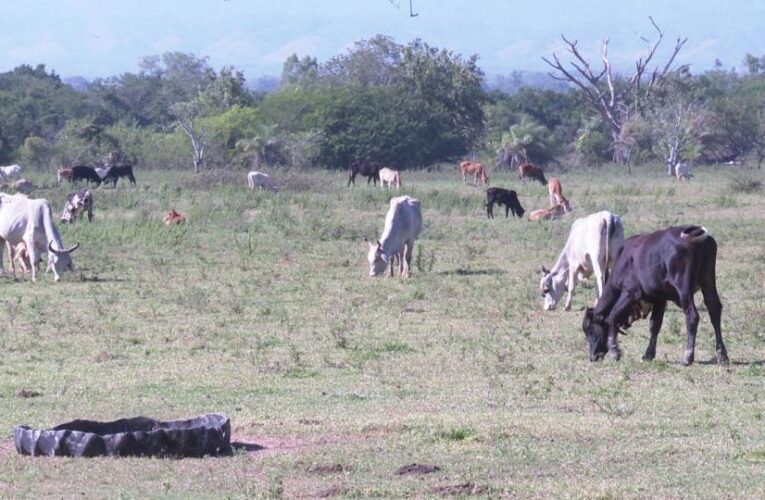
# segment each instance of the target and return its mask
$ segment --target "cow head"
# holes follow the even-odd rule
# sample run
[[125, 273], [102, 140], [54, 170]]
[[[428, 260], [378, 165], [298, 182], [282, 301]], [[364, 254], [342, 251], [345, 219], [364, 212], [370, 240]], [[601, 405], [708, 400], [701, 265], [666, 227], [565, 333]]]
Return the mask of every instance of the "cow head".
[[390, 262], [390, 256], [384, 254], [381, 243], [380, 244], [379, 239], [376, 243], [368, 242], [369, 246], [368, 259], [370, 266], [370, 277], [375, 277], [384, 274]]
[[553, 273], [543, 266], [540, 269], [541, 274], [540, 285], [540, 293], [543, 300], [543, 310], [554, 310], [562, 293], [562, 282], [556, 279], [558, 273]]
[[608, 325], [605, 320], [601, 315], [595, 313], [593, 308], [587, 308], [583, 320], [583, 329], [588, 343], [589, 353], [589, 358], [591, 362], [602, 360], [605, 355], [608, 351], [607, 343], [608, 333]]
[[74, 265], [70, 255], [70, 253], [76, 250], [80, 244], [76, 244], [68, 249], [60, 250], [54, 249], [52, 245], [53, 241], [50, 241], [48, 247], [48, 264], [45, 272], [53, 271], [54, 275], [54, 279], [57, 283], [60, 279], [60, 274], [67, 270], [74, 271]]

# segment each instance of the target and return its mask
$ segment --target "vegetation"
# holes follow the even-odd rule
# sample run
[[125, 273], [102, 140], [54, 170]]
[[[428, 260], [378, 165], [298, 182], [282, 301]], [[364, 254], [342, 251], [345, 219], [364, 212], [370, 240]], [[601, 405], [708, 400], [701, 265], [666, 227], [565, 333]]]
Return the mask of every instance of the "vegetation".
[[[635, 79], [626, 81], [607, 68], [608, 86], [596, 75], [582, 87], [548, 89], [524, 87], [509, 95], [497, 89], [488, 91], [476, 55], [466, 58], [417, 40], [403, 45], [379, 34], [320, 64], [314, 57], [292, 55], [285, 61], [279, 88], [267, 94], [250, 91], [241, 71], [227, 65], [216, 72], [203, 56], [174, 52], [144, 58], [138, 72], [100, 78], [77, 91], [43, 66], [21, 66], [0, 76], [0, 163], [23, 162], [28, 168], [51, 169], [65, 163], [101, 163], [110, 152], [122, 153], [140, 168], [203, 170], [278, 166], [344, 168], [354, 159], [371, 159], [405, 169], [426, 167], [466, 157], [499, 158], [501, 165], [510, 158], [568, 167], [606, 163], [614, 158], [639, 163], [687, 158], [699, 163], [752, 161], [760, 167], [765, 157], [765, 77], [759, 57], [745, 55], [746, 75], [718, 68], [695, 76], [685, 67], [668, 67], [641, 88]], [[593, 105], [610, 91], [616, 102], [605, 111]]]
[[[284, 169], [277, 174], [278, 194], [248, 192], [243, 173], [137, 171], [139, 186], [95, 190], [95, 222], [59, 227], [66, 244], [82, 244], [74, 255], [77, 271], [56, 284], [45, 274], [37, 283], [1, 278], [0, 319], [4, 325], [0, 412], [6, 431], [0, 446], [0, 490], [7, 496], [297, 497], [333, 491], [341, 497], [431, 497], [448, 488], [494, 497], [726, 497], [733, 487], [741, 497], [762, 497], [765, 485], [757, 471], [765, 456], [760, 398], [765, 354], [765, 249], [762, 242], [763, 192], [739, 190], [712, 167], [697, 168], [690, 184], [655, 175], [661, 164], [635, 167], [630, 178], [608, 169], [585, 169], [562, 176], [567, 196], [575, 206], [576, 217], [605, 207], [623, 215], [627, 236], [675, 223], [703, 223], [719, 242], [718, 284], [724, 305], [723, 332], [731, 357], [731, 366], [715, 367], [713, 334], [702, 309], [695, 366], [678, 366], [685, 342], [683, 314], [676, 306], [668, 309], [655, 363], [639, 361], [648, 339], [648, 320], [637, 322], [622, 339], [623, 361], [588, 362], [581, 326], [582, 309], [594, 301], [592, 283], [577, 288], [572, 311], [540, 311], [537, 268], [553, 263], [567, 236], [572, 219], [537, 224], [514, 218], [486, 220], [483, 190], [461, 184], [455, 165], [445, 165], [441, 172], [405, 172], [405, 192], [422, 199], [425, 227], [416, 247], [412, 279], [368, 279], [364, 237], [379, 237], [390, 192], [362, 185], [348, 190], [345, 172]], [[192, 460], [23, 458], [16, 455], [9, 440], [11, 425], [50, 426], [76, 418], [108, 419], [143, 414], [169, 420], [212, 411], [226, 412], [232, 419], [234, 442], [251, 444], [228, 458]], [[492, 184], [515, 188], [526, 209], [547, 205], [547, 190], [534, 183], [522, 188], [513, 172], [492, 171]], [[31, 174], [39, 195], [52, 201], [57, 212], [68, 190], [47, 173]], [[395, 475], [397, 468], [414, 463], [438, 465], [442, 470], [421, 476]], [[173, 207], [190, 219], [186, 226], [164, 228], [160, 218]], [[762, 182], [762, 172], [753, 169], [747, 175]]]

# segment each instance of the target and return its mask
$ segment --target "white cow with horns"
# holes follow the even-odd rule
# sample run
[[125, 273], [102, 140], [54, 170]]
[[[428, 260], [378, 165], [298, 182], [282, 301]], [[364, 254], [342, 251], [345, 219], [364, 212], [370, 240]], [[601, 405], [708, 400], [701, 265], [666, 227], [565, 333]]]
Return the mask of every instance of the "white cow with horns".
[[[0, 248], [3, 242], [14, 247], [22, 242], [25, 244], [31, 264], [32, 281], [36, 281], [36, 268], [42, 254], [47, 251], [48, 255], [48, 261], [46, 272], [53, 271], [55, 281], [60, 281], [60, 274], [67, 270], [75, 270], [70, 254], [79, 247], [79, 243], [65, 250], [61, 236], [53, 221], [52, 209], [48, 201], [43, 199], [31, 199], [24, 195], [10, 195], [0, 192]], [[0, 274], [4, 272], [2, 253], [0, 250]]]
[[395, 257], [399, 262], [399, 274], [404, 277], [410, 277], [410, 266], [415, 240], [421, 231], [422, 219], [419, 200], [408, 196], [400, 196], [391, 199], [389, 209], [386, 216], [385, 225], [381, 239], [374, 243], [369, 242], [368, 260], [370, 265], [370, 277], [378, 276], [388, 270], [391, 278], [394, 274], [393, 267]]
[[544, 301], [543, 310], [553, 310], [564, 292], [568, 291], [564, 309], [570, 310], [573, 295], [577, 282], [585, 279], [595, 273], [598, 298], [602, 295], [609, 267], [613, 267], [618, 252], [624, 242], [623, 225], [620, 217], [607, 211], [602, 211], [575, 220], [566, 243], [555, 264], [550, 270], [541, 267], [540, 292]]

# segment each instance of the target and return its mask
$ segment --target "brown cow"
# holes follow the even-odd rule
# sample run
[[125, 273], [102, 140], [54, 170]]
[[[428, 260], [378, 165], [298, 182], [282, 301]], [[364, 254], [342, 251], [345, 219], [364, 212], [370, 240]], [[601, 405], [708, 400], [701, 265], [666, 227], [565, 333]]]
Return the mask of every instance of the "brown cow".
[[534, 179], [538, 181], [543, 185], [547, 185], [548, 183], [545, 177], [542, 169], [534, 165], [526, 163], [519, 166], [519, 177], [521, 181], [525, 184], [527, 177]]
[[487, 176], [485, 167], [480, 163], [468, 160], [460, 162], [460, 169], [463, 181], [463, 183], [466, 183], [466, 178], [468, 174], [473, 174], [474, 178], [474, 185], [477, 185], [479, 176], [481, 180], [485, 185], [489, 185], [489, 177]]
[[530, 213], [528, 220], [532, 221], [536, 221], [542, 219], [556, 220], [566, 213], [561, 205], [555, 205], [557, 206], [535, 210]]
[[553, 207], [560, 205], [565, 213], [568, 213], [572, 211], [569, 201], [562, 195], [562, 189], [560, 181], [557, 177], [551, 177], [549, 181], [548, 188], [550, 199], [550, 206]]
[[169, 226], [186, 222], [186, 218], [182, 215], [178, 213], [174, 208], [164, 217], [164, 225]]

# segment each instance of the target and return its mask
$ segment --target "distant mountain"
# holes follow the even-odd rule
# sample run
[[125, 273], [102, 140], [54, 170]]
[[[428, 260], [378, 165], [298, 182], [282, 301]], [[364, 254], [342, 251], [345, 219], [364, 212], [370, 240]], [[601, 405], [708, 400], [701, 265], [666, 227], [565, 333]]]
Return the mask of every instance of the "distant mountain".
[[62, 78], [63, 83], [67, 84], [76, 90], [82, 92], [86, 91], [89, 87], [90, 83], [88, 80], [83, 77], [79, 76], [70, 77]]
[[544, 90], [551, 90], [559, 92], [564, 92], [572, 88], [569, 84], [553, 78], [548, 73], [525, 71], [514, 71], [509, 74], [487, 75], [484, 82], [484, 86], [486, 90], [498, 90], [508, 94], [515, 94], [520, 88], [527, 87]]

